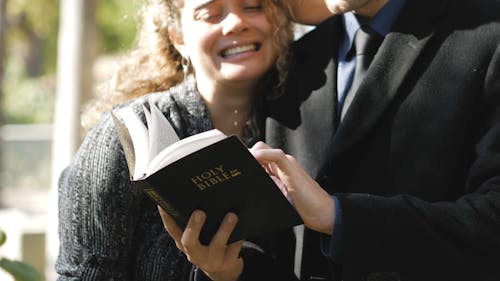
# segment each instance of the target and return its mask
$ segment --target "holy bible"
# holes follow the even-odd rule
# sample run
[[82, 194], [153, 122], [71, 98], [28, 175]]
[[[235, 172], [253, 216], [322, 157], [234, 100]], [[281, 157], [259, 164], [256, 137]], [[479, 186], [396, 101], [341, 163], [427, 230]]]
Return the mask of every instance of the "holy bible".
[[204, 244], [208, 244], [220, 225], [225, 214], [232, 212], [238, 215], [238, 223], [229, 240], [231, 242], [254, 237], [258, 235], [294, 226], [303, 223], [296, 211], [264, 169], [236, 136], [227, 136], [215, 129], [185, 138], [180, 140], [175, 131], [163, 114], [154, 104], [149, 104], [149, 109], [144, 105], [145, 124], [132, 109], [127, 107], [116, 110], [113, 114], [115, 125], [123, 147], [132, 181], [139, 185], [154, 201], [170, 214], [180, 227], [184, 228], [192, 212], [196, 209], [203, 210], [206, 214], [206, 220], [200, 235], [200, 241]]

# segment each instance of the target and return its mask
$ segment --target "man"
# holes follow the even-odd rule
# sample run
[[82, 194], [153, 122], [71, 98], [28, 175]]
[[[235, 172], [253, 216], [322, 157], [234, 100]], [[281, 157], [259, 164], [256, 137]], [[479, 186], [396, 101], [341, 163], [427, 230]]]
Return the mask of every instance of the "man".
[[[263, 162], [274, 161], [281, 169], [276, 175], [281, 176], [306, 226], [303, 236], [301, 280], [330, 280], [332, 269], [336, 280], [500, 280], [500, 270], [497, 265], [500, 258], [500, 2], [496, 0], [405, 0], [332, 1], [337, 8], [356, 11], [330, 18], [293, 45], [294, 54], [285, 94], [268, 106], [268, 115], [266, 141], [271, 147], [279, 147], [296, 159], [324, 190], [334, 195], [334, 200], [324, 201], [325, 194], [315, 191], [315, 182], [301, 180], [298, 165], [282, 154], [254, 154]], [[367, 24], [384, 38], [356, 92], [349, 92], [356, 59], [349, 54], [358, 26]], [[317, 217], [328, 224], [314, 225], [306, 212], [324, 207]], [[320, 262], [320, 245], [329, 258]], [[320, 232], [334, 235], [320, 238]]]
[[[266, 142], [272, 147], [277, 147], [298, 160], [260, 144], [252, 150], [256, 158], [267, 165], [274, 161], [274, 169], [268, 169], [286, 184], [289, 194], [307, 226], [302, 233], [299, 228], [295, 263], [300, 280], [342, 280], [347, 281], [370, 280], [500, 280], [500, 272], [497, 265], [500, 258], [500, 2], [496, 0], [467, 1], [463, 0], [331, 0], [326, 2], [332, 13], [345, 13], [330, 18], [294, 44], [291, 65], [284, 95], [267, 105]], [[383, 39], [362, 79], [356, 74], [356, 47], [352, 48], [360, 26], [367, 25]], [[273, 246], [280, 249], [290, 244], [290, 239], [277, 238]], [[245, 260], [244, 272], [256, 273], [259, 267]], [[228, 237], [234, 223], [221, 227], [221, 238]], [[243, 274], [244, 280], [291, 280], [287, 277], [270, 279], [252, 279]], [[200, 224], [189, 225], [191, 236], [195, 236]], [[312, 6], [317, 2], [310, 0], [307, 4]], [[192, 241], [187, 234], [183, 241]]]

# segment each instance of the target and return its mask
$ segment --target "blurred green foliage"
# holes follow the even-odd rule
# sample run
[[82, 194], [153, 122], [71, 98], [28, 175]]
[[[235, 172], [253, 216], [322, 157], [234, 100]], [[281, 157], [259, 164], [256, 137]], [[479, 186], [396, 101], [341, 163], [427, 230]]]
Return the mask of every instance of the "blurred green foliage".
[[96, 22], [100, 37], [100, 51], [107, 54], [122, 51], [130, 48], [134, 41], [136, 32], [136, 16], [139, 6], [138, 0], [130, 0], [126, 1], [122, 0], [101, 0], [96, 12]]
[[6, 235], [1, 229], [0, 232], [0, 246], [1, 246], [5, 243], [6, 239]]
[[38, 77], [28, 77], [22, 68], [23, 64], [19, 62], [19, 58], [11, 57], [5, 66], [5, 78], [3, 84], [4, 99], [3, 102], [5, 124], [51, 123], [54, 109], [55, 89], [55, 74], [48, 74]]
[[[52, 123], [55, 95], [57, 56], [57, 47], [60, 0], [7, 0], [7, 14], [6, 51], [4, 64], [5, 76], [0, 85], [4, 94], [2, 108], [5, 123]], [[141, 0], [96, 0], [96, 10], [95, 17], [98, 36], [98, 54], [111, 54], [125, 50], [131, 47], [135, 38], [136, 28], [135, 16]]]
[[[41, 281], [45, 280], [44, 276], [39, 272], [32, 266], [26, 263], [18, 261], [14, 261], [4, 258], [0, 257], [0, 267], [7, 272], [12, 275], [16, 281]], [[0, 229], [0, 247], [6, 240], [6, 236], [4, 232]]]
[[[35, 55], [43, 57], [42, 73], [54, 72], [56, 67], [57, 45], [57, 37], [59, 18], [59, 1], [53, 0], [39, 0], [35, 1], [29, 0], [7, 0], [7, 57], [14, 56], [22, 56], [27, 60], [31, 56]], [[38, 54], [31, 54], [28, 52], [34, 52]], [[39, 46], [33, 46], [33, 44], [39, 44]]]

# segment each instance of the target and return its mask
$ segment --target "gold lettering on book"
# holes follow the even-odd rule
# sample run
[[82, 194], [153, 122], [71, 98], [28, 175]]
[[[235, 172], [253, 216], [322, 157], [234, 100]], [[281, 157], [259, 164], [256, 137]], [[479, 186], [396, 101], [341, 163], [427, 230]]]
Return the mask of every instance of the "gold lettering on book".
[[212, 187], [218, 184], [226, 181], [238, 176], [242, 174], [238, 169], [233, 169], [229, 171], [224, 169], [223, 165], [219, 165], [205, 171], [198, 175], [191, 178], [192, 183], [195, 184], [198, 189], [203, 190], [207, 188]]
[[159, 194], [158, 194], [156, 190], [148, 188], [144, 188], [145, 192], [159, 205], [169, 214], [174, 218], [178, 218], [182, 216], [176, 209]]

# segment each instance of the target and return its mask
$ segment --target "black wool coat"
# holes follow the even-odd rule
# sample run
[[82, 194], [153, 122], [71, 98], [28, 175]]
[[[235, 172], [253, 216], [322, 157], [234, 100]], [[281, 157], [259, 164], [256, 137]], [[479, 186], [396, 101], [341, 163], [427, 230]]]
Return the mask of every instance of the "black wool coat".
[[374, 280], [500, 280], [500, 146], [500, 0], [408, 0], [391, 31], [386, 37], [342, 122], [338, 122], [336, 109], [337, 99], [336, 82], [337, 56], [342, 24], [340, 17], [333, 17], [302, 38], [292, 46], [292, 62], [284, 95], [267, 105], [266, 141], [273, 147], [278, 147], [295, 156], [310, 174], [328, 191], [338, 197], [342, 210], [341, 242], [333, 260], [321, 258], [316, 233], [305, 230], [301, 274], [304, 281], [313, 276], [335, 276], [345, 281]]

